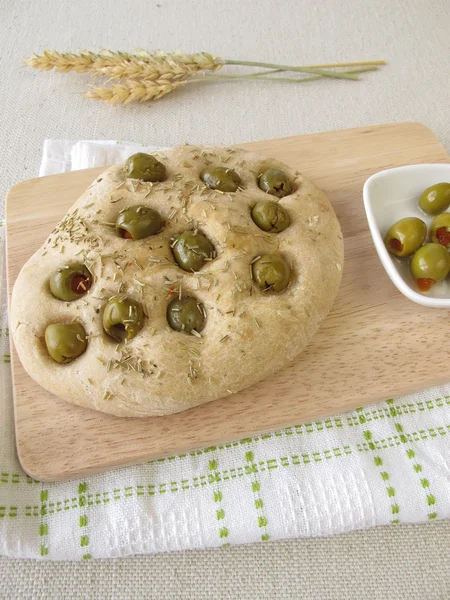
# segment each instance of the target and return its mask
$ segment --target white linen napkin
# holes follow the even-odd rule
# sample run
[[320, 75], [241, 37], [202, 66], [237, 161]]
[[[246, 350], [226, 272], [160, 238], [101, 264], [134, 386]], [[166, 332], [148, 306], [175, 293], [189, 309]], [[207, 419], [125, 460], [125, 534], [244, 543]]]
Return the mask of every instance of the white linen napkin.
[[151, 152], [162, 148], [151, 145], [145, 146], [141, 144], [108, 140], [88, 140], [84, 141], [64, 140], [53, 140], [47, 139], [44, 143], [42, 159], [38, 176], [43, 176], [113, 164], [124, 160], [131, 154], [137, 152]]
[[[418, 522], [446, 518], [450, 516], [450, 385], [432, 388], [422, 392], [311, 423], [297, 424], [280, 431], [67, 483], [41, 484], [30, 479], [21, 471], [14, 449], [5, 281], [3, 276], [1, 292], [0, 335], [1, 376], [0, 419], [0, 553], [13, 557], [86, 560], [135, 554], [208, 547], [305, 536], [323, 536], [390, 523]], [[40, 175], [111, 164], [138, 150], [149, 151], [156, 147], [113, 141], [84, 141], [46, 140]]]

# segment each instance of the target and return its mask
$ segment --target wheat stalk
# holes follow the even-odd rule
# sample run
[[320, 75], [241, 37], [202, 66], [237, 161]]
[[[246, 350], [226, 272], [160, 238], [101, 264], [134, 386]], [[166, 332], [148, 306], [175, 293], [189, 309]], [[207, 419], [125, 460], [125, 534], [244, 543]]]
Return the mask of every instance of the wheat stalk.
[[66, 53], [61, 53], [49, 50], [44, 50], [43, 54], [30, 57], [24, 60], [24, 64], [26, 65], [40, 70], [47, 71], [54, 69], [59, 72], [68, 72], [73, 70], [79, 73], [81, 73], [89, 71], [95, 59], [96, 55], [90, 52], [80, 52], [80, 54]]
[[111, 79], [155, 80], [162, 79], [173, 81], [185, 80], [196, 75], [203, 70], [216, 70], [222, 67], [221, 63], [203, 67], [202, 69], [197, 63], [181, 63], [169, 58], [155, 60], [153, 57], [151, 60], [144, 61], [134, 57], [121, 61], [114, 64], [102, 63], [101, 58], [93, 64], [91, 71], [95, 74], [109, 77]]
[[[252, 74], [238, 75], [216, 75], [200, 77], [196, 77], [186, 81], [173, 81], [166, 79], [138, 81], [130, 80], [125, 84], [115, 84], [110, 87], [95, 87], [84, 94], [84, 98], [102, 100], [108, 103], [119, 103], [126, 104], [134, 101], [143, 102], [150, 100], [156, 100], [160, 98], [181, 86], [186, 84], [208, 82], [222, 80], [237, 80], [244, 79], [256, 81], [261, 80], [266, 80], [283, 82], [292, 82], [301, 83], [321, 79], [321, 75], [314, 75], [302, 78], [290, 78], [278, 77], [276, 78], [264, 76], [274, 71], [265, 71]], [[357, 74], [378, 69], [376, 65], [370, 65], [346, 71], [344, 73]]]
[[[358, 73], [376, 69], [386, 61], [374, 61], [343, 63], [334, 63], [323, 65], [293, 66], [250, 61], [225, 60], [205, 52], [191, 54], [180, 52], [171, 53], [139, 51], [132, 54], [118, 51], [102, 50], [98, 53], [83, 51], [78, 54], [72, 53], [62, 53], [52, 50], [45, 50], [42, 55], [38, 55], [25, 59], [24, 64], [45, 71], [54, 70], [65, 73], [72, 71], [79, 73], [89, 72], [95, 76], [102, 76], [121, 81], [108, 87], [95, 87], [85, 94], [86, 98], [99, 99], [109, 103], [127, 103], [135, 101], [142, 102], [158, 99], [187, 83], [233, 79], [254, 79], [296, 82], [309, 81], [325, 77], [332, 78], [358, 80]], [[225, 74], [211, 75], [207, 73], [217, 71], [226, 65], [235, 65], [253, 67], [263, 67], [267, 70], [250, 74], [238, 75]], [[268, 74], [291, 71], [310, 77], [296, 78], [270, 78]], [[361, 67], [363, 68], [342, 71], [330, 70], [336, 67]]]
[[83, 95], [86, 98], [101, 100], [111, 104], [118, 103], [127, 104], [134, 101], [141, 102], [158, 99], [187, 83], [186, 81], [178, 81], [172, 82], [160, 79], [155, 81], [135, 81], [131, 80], [124, 84], [115, 84], [110, 87], [95, 87]]
[[197, 53], [193, 54], [177, 53], [168, 54], [160, 53], [150, 53], [141, 51], [134, 55], [122, 52], [102, 51], [98, 54], [87, 51], [80, 52], [79, 54], [65, 53], [49, 50], [45, 50], [42, 55], [38, 55], [25, 59], [24, 64], [41, 70], [48, 71], [54, 68], [58, 72], [68, 73], [73, 70], [78, 73], [91, 72], [96, 75], [108, 76], [112, 78], [149, 79], [153, 80], [160, 79], [177, 80], [186, 79], [204, 70], [214, 71], [222, 67], [223, 63], [206, 53]]
[[[268, 77], [267, 75], [274, 73], [280, 73], [280, 69], [256, 72], [251, 74], [237, 75], [233, 74], [207, 75], [193, 79], [185, 83], [188, 83], [222, 81], [226, 80], [231, 81], [243, 79], [257, 81], [262, 80], [280, 82], [284, 82], [303, 83], [323, 79], [323, 76], [319, 75], [315, 75], [299, 78], [277, 77]], [[358, 74], [376, 70], [379, 68], [375, 65], [370, 65], [344, 71], [342, 73], [353, 74]]]

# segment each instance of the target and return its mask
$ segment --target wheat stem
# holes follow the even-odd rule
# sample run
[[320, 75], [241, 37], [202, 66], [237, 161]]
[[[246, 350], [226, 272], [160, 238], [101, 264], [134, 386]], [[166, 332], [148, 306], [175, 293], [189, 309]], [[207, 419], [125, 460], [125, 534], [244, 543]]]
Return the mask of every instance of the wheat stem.
[[327, 68], [350, 67], [354, 67], [374, 65], [385, 65], [387, 64], [385, 60], [377, 60], [373, 61], [362, 61], [356, 62], [336, 63], [320, 64], [308, 65], [304, 65], [305, 67], [310, 68]]
[[289, 82], [293, 82], [300, 83], [304, 82], [324, 78], [320, 75], [316, 75], [309, 77], [302, 78], [274, 77], [269, 77], [265, 76], [255, 77], [251, 75], [244, 75], [238, 76], [226, 75], [218, 76], [207, 76], [190, 80], [191, 81], [185, 82], [190, 84], [192, 83], [222, 81], [227, 80], [231, 81], [236, 80], [251, 80], [255, 81], [264, 80], [268, 81]]
[[265, 75], [283, 72], [285, 72], [281, 69], [273, 69], [269, 70], [259, 71], [249, 74], [249, 76], [254, 77], [258, 77], [262, 75]]
[[330, 71], [311, 67], [300, 67], [253, 61], [244, 61], [232, 60], [226, 59], [223, 64], [231, 65], [248, 66], [263, 67], [273, 69], [279, 69], [285, 71], [292, 71], [304, 73], [309, 73], [319, 75], [326, 77], [358, 80], [357, 76], [350, 73]]
[[[321, 79], [324, 77], [321, 75], [314, 75], [307, 77], [298, 78], [280, 77], [268, 77], [267, 74], [277, 73], [281, 71], [277, 69], [275, 70], [269, 70], [251, 74], [235, 75], [231, 74], [207, 75], [199, 77], [188, 82], [187, 83], [220, 81], [225, 79], [230, 80], [264, 80], [284, 82], [292, 82], [299, 83]], [[379, 69], [376, 65], [368, 65], [367, 67], [363, 67], [346, 71], [345, 73], [357, 74], [377, 70]]]

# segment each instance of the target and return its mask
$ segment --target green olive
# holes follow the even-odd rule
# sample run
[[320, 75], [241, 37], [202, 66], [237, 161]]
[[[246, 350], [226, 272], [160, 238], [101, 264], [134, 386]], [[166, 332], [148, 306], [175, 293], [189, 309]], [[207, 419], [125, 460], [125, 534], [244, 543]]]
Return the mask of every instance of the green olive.
[[90, 288], [92, 284], [92, 276], [86, 266], [80, 263], [69, 264], [61, 265], [55, 273], [51, 277], [49, 282], [51, 293], [58, 299], [68, 302], [73, 301], [83, 296]]
[[164, 164], [159, 161], [152, 155], [144, 153], [136, 153], [128, 158], [125, 164], [126, 174], [128, 178], [138, 179], [149, 182], [157, 182], [164, 181], [166, 177], [166, 168]]
[[120, 212], [116, 221], [116, 230], [120, 236], [129, 239], [138, 240], [155, 234], [159, 232], [162, 226], [162, 220], [160, 214], [151, 208], [140, 205], [127, 208]]
[[262, 291], [269, 290], [276, 292], [281, 292], [288, 286], [290, 278], [290, 268], [286, 261], [278, 254], [264, 254], [255, 261], [252, 265], [252, 270], [253, 278]]
[[190, 333], [194, 330], [200, 333], [204, 327], [205, 323], [204, 309], [195, 298], [186, 296], [180, 299], [178, 298], [174, 299], [167, 307], [167, 320], [171, 328], [175, 330]]
[[436, 216], [433, 220], [430, 226], [430, 232], [431, 238], [433, 242], [438, 243], [448, 248], [450, 247], [450, 213], [443, 213]]
[[421, 195], [419, 201], [420, 206], [424, 212], [431, 215], [435, 215], [444, 211], [450, 206], [450, 183], [445, 182], [441, 182], [427, 188]]
[[212, 189], [224, 192], [235, 192], [241, 184], [241, 180], [238, 174], [232, 169], [226, 167], [222, 167], [207, 167], [201, 174], [201, 178], [208, 187]]
[[49, 355], [52, 359], [61, 364], [65, 364], [71, 362], [85, 352], [87, 345], [86, 333], [82, 325], [77, 322], [67, 324], [61, 323], [50, 324], [45, 331], [45, 341]]
[[257, 202], [251, 212], [252, 219], [258, 227], [264, 231], [269, 232], [278, 233], [284, 230], [289, 226], [290, 222], [289, 214], [287, 212], [282, 206], [274, 202]]
[[414, 217], [408, 217], [399, 220], [390, 228], [386, 235], [384, 240], [387, 248], [390, 253], [398, 257], [407, 257], [414, 253], [425, 241], [427, 234], [427, 226], [421, 219]]
[[172, 247], [172, 252], [175, 259], [180, 268], [186, 271], [199, 271], [204, 264], [215, 256], [214, 246], [201, 232], [188, 230], [179, 235], [173, 240]]
[[434, 283], [443, 279], [447, 276], [450, 270], [450, 257], [446, 248], [439, 244], [433, 243], [428, 243], [421, 247], [413, 256], [411, 264], [411, 271], [413, 276], [416, 280], [419, 287], [422, 291], [427, 291]]
[[278, 169], [266, 169], [258, 178], [258, 185], [260, 189], [269, 194], [281, 198], [288, 195], [292, 192], [292, 184], [286, 173]]
[[108, 301], [104, 309], [103, 316], [103, 327], [107, 334], [119, 342], [131, 340], [142, 328], [144, 324], [144, 313], [141, 304], [125, 296], [115, 296]]

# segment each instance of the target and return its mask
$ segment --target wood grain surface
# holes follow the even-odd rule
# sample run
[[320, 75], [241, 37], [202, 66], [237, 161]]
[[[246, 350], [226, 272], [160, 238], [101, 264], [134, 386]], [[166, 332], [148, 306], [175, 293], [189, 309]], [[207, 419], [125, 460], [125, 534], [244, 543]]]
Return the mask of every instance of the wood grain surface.
[[[442, 383], [450, 379], [450, 363], [447, 350], [450, 311], [422, 307], [407, 300], [393, 286], [380, 263], [371, 240], [363, 208], [362, 189], [365, 180], [378, 170], [402, 165], [426, 162], [449, 162], [449, 157], [432, 132], [419, 123], [399, 123], [242, 144], [243, 148], [277, 158], [302, 172], [326, 192], [339, 218], [345, 237], [345, 262], [343, 282], [334, 308], [309, 347], [294, 363], [274, 377], [235, 395], [171, 416], [141, 419], [117, 418], [71, 405], [46, 392], [26, 374], [13, 347], [12, 356], [17, 451], [22, 467], [31, 477], [46, 481], [63, 480], [205, 447], [296, 424]], [[7, 199], [7, 253], [9, 294], [20, 269], [78, 197], [104, 168], [97, 168], [27, 181], [14, 186]]]

